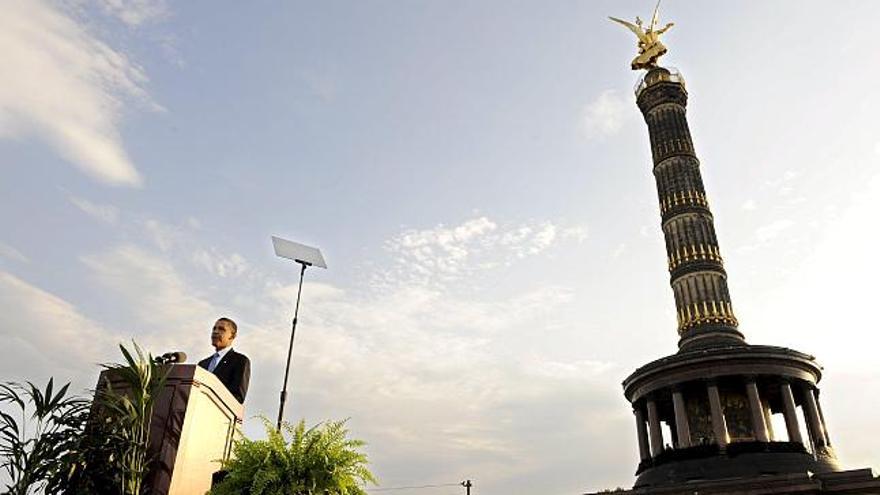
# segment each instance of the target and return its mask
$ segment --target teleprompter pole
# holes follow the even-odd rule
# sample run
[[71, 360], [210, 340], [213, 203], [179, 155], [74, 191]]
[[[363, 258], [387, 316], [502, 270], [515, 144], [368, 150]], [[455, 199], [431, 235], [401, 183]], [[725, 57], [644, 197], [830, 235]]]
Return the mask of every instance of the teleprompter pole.
[[300, 278], [295, 306], [295, 310], [294, 317], [292, 321], [291, 334], [286, 364], [283, 386], [280, 396], [280, 402], [276, 429], [280, 432], [282, 423], [284, 408], [287, 397], [287, 391], [288, 381], [291, 363], [293, 346], [297, 322], [304, 275], [305, 270], [311, 264], [301, 261], [297, 261], [301, 266]]

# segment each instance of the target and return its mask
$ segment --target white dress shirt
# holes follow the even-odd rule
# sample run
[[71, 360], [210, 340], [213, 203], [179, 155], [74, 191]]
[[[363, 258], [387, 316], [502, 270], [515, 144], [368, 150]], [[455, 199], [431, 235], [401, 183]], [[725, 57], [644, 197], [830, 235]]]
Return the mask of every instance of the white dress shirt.
[[213, 372], [217, 366], [223, 358], [232, 348], [232, 346], [229, 346], [216, 352], [213, 356], [211, 361], [208, 366], [208, 371]]

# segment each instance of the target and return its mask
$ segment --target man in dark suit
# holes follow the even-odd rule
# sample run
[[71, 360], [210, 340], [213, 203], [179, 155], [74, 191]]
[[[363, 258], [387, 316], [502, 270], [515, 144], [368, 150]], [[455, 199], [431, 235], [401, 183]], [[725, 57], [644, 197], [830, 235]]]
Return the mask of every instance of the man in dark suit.
[[197, 363], [202, 367], [215, 374], [219, 379], [239, 402], [243, 403], [247, 393], [250, 375], [250, 361], [246, 356], [237, 352], [232, 349], [232, 344], [237, 334], [237, 325], [233, 320], [224, 317], [217, 320], [211, 332], [211, 341], [216, 351], [213, 355]]

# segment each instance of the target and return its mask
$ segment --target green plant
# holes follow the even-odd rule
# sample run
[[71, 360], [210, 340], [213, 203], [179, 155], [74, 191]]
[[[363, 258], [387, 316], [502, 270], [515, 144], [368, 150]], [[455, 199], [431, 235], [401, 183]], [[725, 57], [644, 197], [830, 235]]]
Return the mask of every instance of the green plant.
[[0, 384], [0, 406], [8, 406], [0, 410], [0, 467], [11, 481], [6, 487], [10, 495], [27, 495], [31, 493], [119, 493], [125, 495], [140, 495], [150, 463], [148, 453], [149, 429], [155, 400], [164, 385], [167, 370], [154, 363], [152, 357], [133, 342], [134, 354], [120, 344], [125, 363], [102, 365], [107, 370], [90, 409], [88, 400], [67, 395], [69, 383], [55, 393], [52, 378], [43, 391], [29, 382], [25, 386], [11, 382]]
[[223, 468], [229, 472], [226, 478], [211, 490], [210, 495], [238, 495], [245, 493], [252, 495], [366, 495], [363, 485], [377, 482], [367, 467], [367, 456], [358, 449], [366, 444], [360, 440], [347, 438], [346, 421], [329, 421], [307, 429], [303, 420], [295, 426], [284, 422], [280, 433], [269, 420], [262, 417], [268, 438], [264, 440], [240, 439], [233, 446], [233, 458], [222, 463]]
[[155, 363], [151, 354], [145, 352], [133, 341], [134, 355], [126, 347], [120, 344], [119, 348], [125, 359], [125, 364], [103, 365], [109, 371], [95, 396], [97, 413], [104, 426], [98, 430], [109, 441], [110, 453], [107, 457], [118, 476], [118, 485], [120, 492], [125, 495], [139, 495], [142, 490], [143, 481], [149, 467], [148, 448], [150, 423], [156, 398], [164, 386], [167, 370]]
[[43, 391], [29, 381], [26, 386], [15, 382], [0, 383], [0, 405], [6, 406], [7, 411], [0, 410], [0, 466], [11, 481], [6, 487], [10, 495], [26, 495], [30, 493], [59, 493], [59, 483], [66, 475], [67, 460], [76, 455], [80, 434], [78, 426], [87, 413], [88, 402], [81, 398], [67, 395], [69, 383], [56, 392], [51, 377]]
[[156, 398], [164, 386], [167, 370], [155, 363], [152, 357], [133, 342], [133, 353], [120, 343], [119, 348], [125, 360], [124, 364], [105, 364], [101, 383], [96, 391], [91, 413], [80, 425], [81, 436], [78, 449], [66, 464], [67, 477], [60, 483], [67, 493], [118, 493], [124, 495], [137, 495], [149, 490], [144, 485], [144, 479], [149, 469], [151, 460], [148, 453], [150, 423]]

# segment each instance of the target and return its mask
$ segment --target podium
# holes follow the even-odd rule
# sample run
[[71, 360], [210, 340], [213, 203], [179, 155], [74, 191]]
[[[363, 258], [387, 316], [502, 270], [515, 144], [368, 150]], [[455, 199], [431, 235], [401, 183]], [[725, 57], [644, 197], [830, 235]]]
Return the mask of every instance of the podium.
[[[162, 392], [156, 399], [151, 420], [148, 453], [154, 462], [143, 483], [153, 495], [163, 495], [204, 494], [211, 488], [212, 474], [220, 469], [219, 460], [226, 459], [230, 456], [237, 425], [242, 421], [243, 407], [214, 374], [196, 365], [186, 364], [172, 364]], [[101, 373], [98, 383], [105, 383], [105, 377], [115, 390], [118, 381], [114, 379], [112, 369]]]

